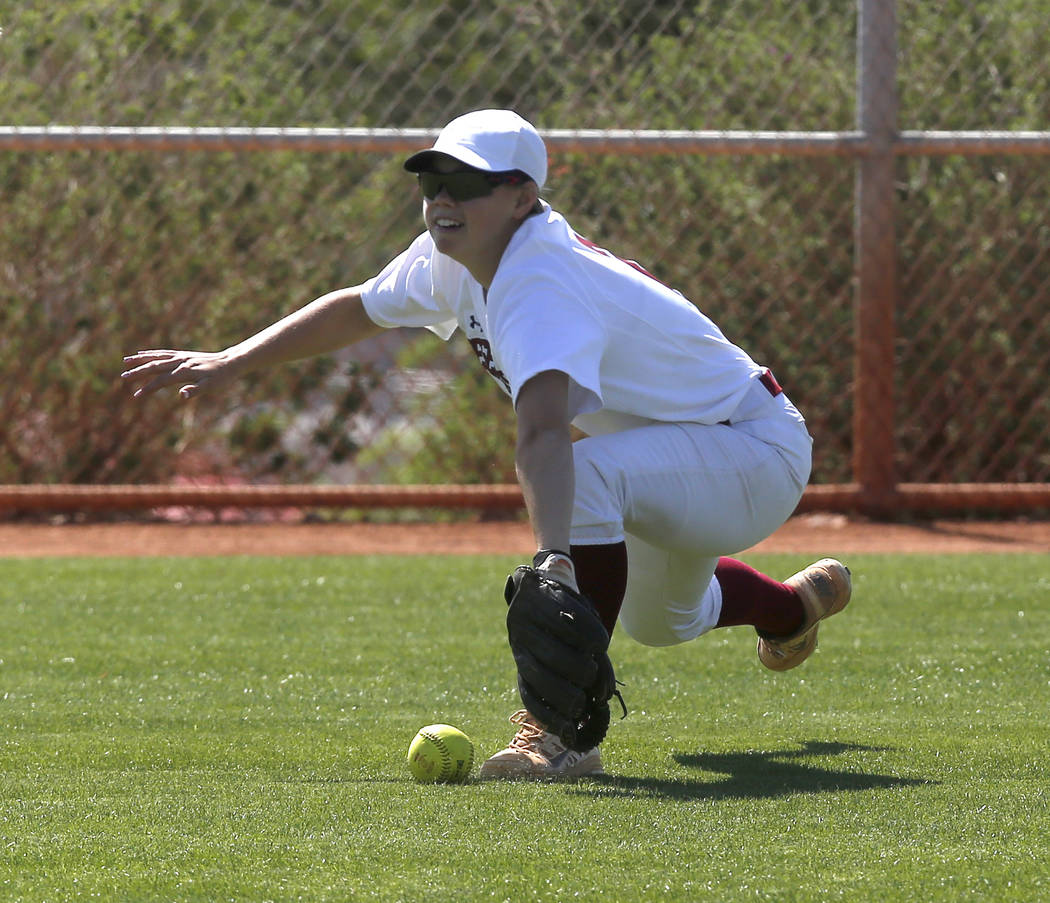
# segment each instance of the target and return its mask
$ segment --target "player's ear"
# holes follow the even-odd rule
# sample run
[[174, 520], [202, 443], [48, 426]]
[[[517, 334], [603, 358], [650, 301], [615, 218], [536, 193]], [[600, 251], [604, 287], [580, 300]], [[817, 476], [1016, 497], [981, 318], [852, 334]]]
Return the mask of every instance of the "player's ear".
[[525, 182], [520, 186], [514, 212], [515, 218], [523, 220], [528, 216], [536, 212], [540, 209], [538, 194], [539, 190], [537, 185], [534, 181], [530, 180]]

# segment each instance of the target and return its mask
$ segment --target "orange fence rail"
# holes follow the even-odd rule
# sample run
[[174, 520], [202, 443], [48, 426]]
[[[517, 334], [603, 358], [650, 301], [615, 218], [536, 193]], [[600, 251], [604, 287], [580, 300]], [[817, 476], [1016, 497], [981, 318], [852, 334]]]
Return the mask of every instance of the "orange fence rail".
[[[429, 508], [494, 512], [523, 511], [524, 504], [520, 488], [514, 484], [485, 485], [385, 485], [311, 486], [307, 485], [189, 486], [147, 485], [36, 485], [0, 486], [0, 515], [64, 512], [142, 512], [165, 507], [258, 509], [262, 508], [351, 509]], [[878, 501], [875, 513], [885, 515], [934, 512], [946, 514], [978, 511], [1003, 514], [1050, 512], [1050, 484], [901, 484]], [[796, 512], [872, 512], [872, 501], [859, 484], [808, 486]]]

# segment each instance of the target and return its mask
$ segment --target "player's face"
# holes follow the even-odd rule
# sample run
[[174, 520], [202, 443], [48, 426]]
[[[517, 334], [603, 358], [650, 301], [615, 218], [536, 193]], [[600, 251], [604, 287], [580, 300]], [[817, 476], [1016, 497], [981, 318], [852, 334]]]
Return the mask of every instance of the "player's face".
[[[454, 176], [461, 173], [474, 173], [468, 167], [450, 158], [436, 160], [434, 167], [435, 173], [452, 175], [447, 185], [427, 175], [421, 181], [424, 195], [423, 214], [425, 224], [438, 250], [465, 265], [483, 285], [488, 285], [510, 238], [523, 219], [521, 212], [523, 186], [514, 184], [489, 185], [466, 178], [457, 183]], [[476, 197], [478, 191], [489, 191]]]

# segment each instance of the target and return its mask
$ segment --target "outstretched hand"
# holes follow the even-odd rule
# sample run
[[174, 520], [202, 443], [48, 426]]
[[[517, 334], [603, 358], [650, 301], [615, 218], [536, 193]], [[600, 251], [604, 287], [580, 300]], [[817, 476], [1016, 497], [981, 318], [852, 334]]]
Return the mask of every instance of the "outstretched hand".
[[123, 360], [127, 368], [121, 375], [122, 379], [134, 384], [139, 383], [132, 396], [137, 397], [150, 394], [164, 387], [179, 384], [179, 396], [187, 400], [232, 378], [233, 362], [224, 352], [209, 352], [156, 349], [141, 351], [125, 356]]

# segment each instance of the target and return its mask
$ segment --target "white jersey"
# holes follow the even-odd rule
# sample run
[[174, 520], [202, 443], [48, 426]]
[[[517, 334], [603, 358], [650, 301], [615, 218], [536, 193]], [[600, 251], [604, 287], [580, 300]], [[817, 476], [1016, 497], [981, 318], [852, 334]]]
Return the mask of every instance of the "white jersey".
[[378, 325], [427, 327], [446, 340], [460, 327], [491, 376], [513, 400], [530, 377], [550, 369], [566, 373], [570, 380], [569, 410], [574, 423], [587, 434], [599, 435], [650, 422], [718, 423], [729, 419], [763, 369], [723, 335], [716, 325], [678, 292], [666, 286], [633, 262], [623, 261], [577, 235], [562, 216], [545, 204], [543, 213], [527, 218], [509, 241], [487, 294], [466, 268], [437, 250], [427, 232], [362, 287], [365, 311]]

